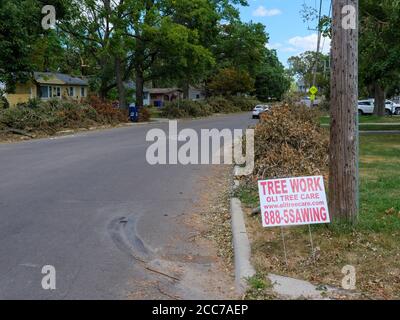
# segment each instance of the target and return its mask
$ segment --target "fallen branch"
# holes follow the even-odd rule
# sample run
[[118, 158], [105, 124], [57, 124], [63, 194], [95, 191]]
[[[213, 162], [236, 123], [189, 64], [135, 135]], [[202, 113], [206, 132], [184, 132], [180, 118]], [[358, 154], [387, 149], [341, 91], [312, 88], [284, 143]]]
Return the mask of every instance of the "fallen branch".
[[8, 132], [20, 135], [27, 136], [27, 137], [34, 138], [35, 136], [23, 130], [12, 128], [7, 128], [3, 129], [4, 132]]
[[174, 300], [181, 300], [181, 298], [177, 296], [172, 295], [161, 289], [160, 284], [159, 282], [157, 285], [157, 287], [158, 291], [162, 294]]
[[152, 272], [159, 274], [174, 280], [176, 281], [180, 281], [180, 279], [175, 277], [162, 272], [151, 268], [146, 266], [145, 265], [145, 269]]

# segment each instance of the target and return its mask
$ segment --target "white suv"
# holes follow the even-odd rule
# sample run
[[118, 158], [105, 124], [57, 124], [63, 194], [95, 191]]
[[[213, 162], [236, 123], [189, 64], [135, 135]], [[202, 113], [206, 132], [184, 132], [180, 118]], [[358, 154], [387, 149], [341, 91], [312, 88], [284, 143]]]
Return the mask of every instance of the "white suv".
[[259, 119], [261, 114], [265, 112], [269, 111], [270, 107], [267, 105], [257, 105], [253, 110], [252, 115], [253, 119]]
[[[375, 105], [374, 103], [374, 99], [369, 99], [365, 100], [362, 100], [358, 101], [358, 112], [360, 115], [373, 114], [374, 112]], [[400, 107], [398, 106], [391, 101], [387, 100], [386, 99], [385, 108], [385, 114], [387, 115], [391, 115], [396, 113], [396, 108]]]

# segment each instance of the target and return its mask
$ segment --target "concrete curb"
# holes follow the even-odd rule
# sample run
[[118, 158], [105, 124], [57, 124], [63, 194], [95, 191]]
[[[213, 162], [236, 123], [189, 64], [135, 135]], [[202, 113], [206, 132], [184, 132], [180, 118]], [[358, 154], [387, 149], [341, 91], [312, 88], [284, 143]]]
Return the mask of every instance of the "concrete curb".
[[251, 250], [250, 243], [247, 234], [244, 219], [243, 212], [241, 206], [241, 201], [236, 198], [231, 198], [231, 207], [232, 227], [233, 241], [234, 253], [235, 275], [235, 284], [236, 290], [239, 294], [243, 294], [245, 292], [248, 285], [246, 279], [255, 275], [255, 270], [250, 262]]

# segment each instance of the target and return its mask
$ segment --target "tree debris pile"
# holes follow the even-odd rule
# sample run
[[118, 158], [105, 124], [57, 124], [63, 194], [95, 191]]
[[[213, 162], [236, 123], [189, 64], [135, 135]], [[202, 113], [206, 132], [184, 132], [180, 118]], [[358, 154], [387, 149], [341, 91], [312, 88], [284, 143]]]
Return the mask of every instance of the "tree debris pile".
[[328, 154], [329, 142], [328, 132], [319, 126], [319, 111], [301, 106], [291, 106], [285, 104], [273, 107], [269, 112], [263, 114], [259, 123], [255, 128], [255, 167], [252, 176], [247, 178], [253, 183], [261, 179], [281, 178], [290, 176], [327, 175], [329, 156]]
[[15, 107], [0, 110], [0, 134], [4, 135], [13, 134], [23, 135], [30, 137], [48, 135], [52, 135], [63, 129], [68, 129], [89, 128], [93, 126], [106, 125], [115, 125], [128, 121], [128, 112], [125, 110], [120, 110], [113, 107], [111, 103], [105, 102], [95, 97], [91, 97], [88, 101], [78, 102], [65, 100], [53, 99], [46, 101], [41, 101], [37, 99], [32, 99], [25, 103], [20, 104]]

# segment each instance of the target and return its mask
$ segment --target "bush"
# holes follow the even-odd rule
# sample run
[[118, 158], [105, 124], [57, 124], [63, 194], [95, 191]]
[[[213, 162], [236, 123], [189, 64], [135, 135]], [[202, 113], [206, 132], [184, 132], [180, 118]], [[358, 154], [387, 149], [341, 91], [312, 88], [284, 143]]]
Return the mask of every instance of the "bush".
[[[29, 99], [28, 102], [24, 103], [18, 103], [17, 106], [24, 108], [28, 108], [32, 109], [39, 108], [41, 105], [41, 100], [37, 98], [32, 98], [34, 99]], [[55, 101], [59, 101], [58, 99], [54, 99]]]
[[150, 121], [151, 115], [150, 111], [146, 107], [145, 109], [144, 107], [139, 109], [138, 118], [138, 122], [146, 122]]
[[261, 102], [257, 99], [252, 97], [238, 96], [233, 96], [229, 98], [229, 99], [235, 107], [241, 111], [252, 111], [256, 105], [260, 104]]
[[3, 96], [1, 90], [0, 91], [0, 110], [4, 109], [8, 109], [9, 107], [9, 103], [7, 99]]
[[251, 111], [256, 105], [261, 103], [256, 99], [249, 97], [235, 96], [231, 97], [217, 96], [212, 96], [203, 101], [180, 100], [168, 103], [162, 110], [162, 117], [173, 118], [200, 117], [208, 116], [214, 113], [231, 113], [243, 111]]
[[212, 107], [205, 102], [201, 102], [188, 100], [179, 100], [181, 101], [176, 101], [168, 103], [166, 105], [162, 110], [162, 116], [169, 118], [175, 118], [196, 117], [202, 117], [211, 115], [213, 112]]
[[214, 113], [228, 113], [239, 112], [240, 108], [235, 105], [232, 101], [222, 96], [214, 96], [207, 99], [207, 102], [211, 107]]

